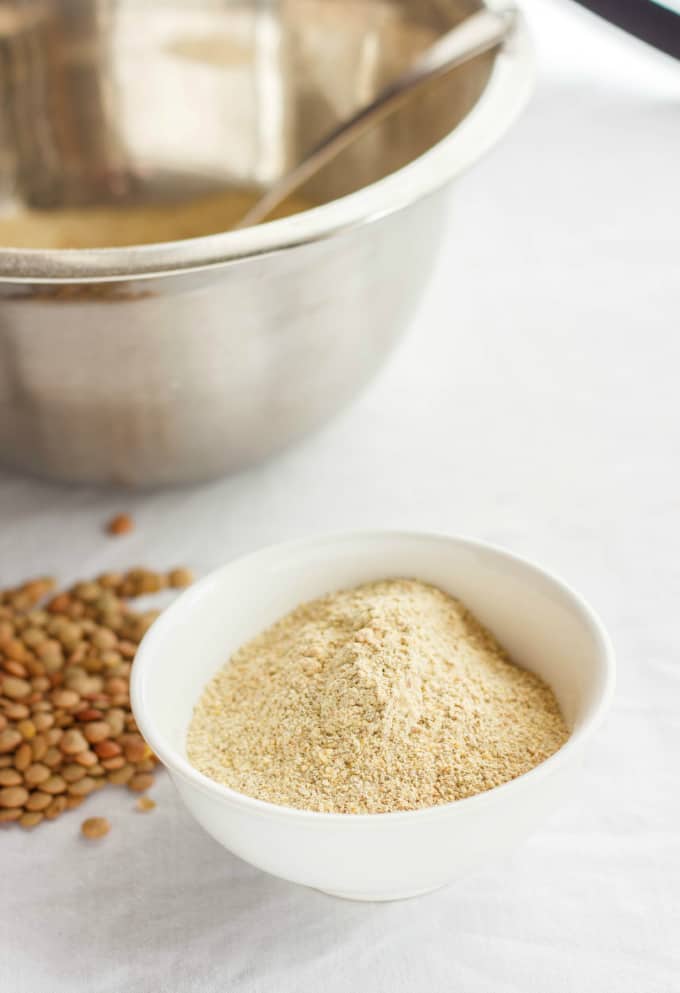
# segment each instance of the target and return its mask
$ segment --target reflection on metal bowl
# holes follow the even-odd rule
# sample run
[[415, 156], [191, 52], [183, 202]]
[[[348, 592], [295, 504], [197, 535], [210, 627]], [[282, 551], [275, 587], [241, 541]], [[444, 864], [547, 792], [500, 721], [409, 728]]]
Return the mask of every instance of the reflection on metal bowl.
[[[431, 268], [443, 225], [442, 200], [451, 181], [496, 141], [518, 112], [531, 84], [531, 57], [522, 21], [503, 49], [457, 69], [346, 150], [301, 192], [320, 207], [254, 228], [132, 247], [73, 249], [0, 249], [0, 457], [7, 463], [54, 478], [142, 486], [207, 479], [269, 454], [316, 426], [347, 402], [376, 371], [407, 322]], [[0, 80], [7, 97], [0, 109], [0, 209], [3, 214], [176, 204], [229, 189], [260, 189], [297, 161], [332, 125], [366, 101], [441, 32], [479, 7], [475, 0], [282, 0], [277, 4], [207, 0], [156, 4], [148, 0], [37, 0], [29, 5], [18, 0], [4, 4], [0, 19]]]

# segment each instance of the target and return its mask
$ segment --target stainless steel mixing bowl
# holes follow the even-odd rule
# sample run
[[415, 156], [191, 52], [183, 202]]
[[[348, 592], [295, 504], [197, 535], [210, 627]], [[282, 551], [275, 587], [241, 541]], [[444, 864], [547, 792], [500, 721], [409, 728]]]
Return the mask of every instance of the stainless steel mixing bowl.
[[[305, 193], [323, 205], [302, 214], [246, 230], [162, 244], [95, 250], [0, 250], [0, 459], [52, 478], [146, 486], [211, 478], [267, 454], [304, 434], [346, 403], [375, 372], [404, 327], [424, 286], [441, 234], [445, 191], [450, 182], [497, 140], [521, 107], [531, 83], [531, 57], [522, 22], [502, 51], [461, 67], [366, 136], [314, 179]], [[481, 5], [473, 0], [91, 0], [5, 0], [0, 11], [0, 208], [173, 201], [218, 188], [264, 186], [298, 159], [331, 125], [360, 105], [441, 32]]]

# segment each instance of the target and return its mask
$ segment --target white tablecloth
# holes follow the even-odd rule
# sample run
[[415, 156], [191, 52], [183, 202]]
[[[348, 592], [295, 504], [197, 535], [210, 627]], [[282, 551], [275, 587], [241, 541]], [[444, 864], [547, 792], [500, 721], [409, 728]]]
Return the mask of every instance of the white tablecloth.
[[[135, 812], [132, 794], [110, 788], [75, 813], [31, 833], [1, 832], [0, 989], [3, 993], [447, 993], [676, 993], [680, 990], [680, 751], [678, 630], [680, 474], [678, 164], [678, 69], [609, 32], [594, 30], [587, 14], [536, 0], [532, 7], [542, 61], [536, 98], [507, 141], [460, 184], [447, 245], [412, 330], [381, 377], [356, 405], [317, 436], [265, 465], [203, 488], [134, 496], [62, 488], [5, 474], [0, 477], [0, 577], [4, 583], [50, 571], [67, 581], [121, 565], [191, 563], [199, 572], [263, 544], [316, 531], [369, 526], [401, 526], [473, 534], [535, 558], [562, 575], [592, 601], [610, 627], [620, 660], [619, 686], [611, 715], [587, 756], [580, 804], [564, 810], [509, 860], [425, 898], [387, 905], [348, 904], [266, 876], [226, 853], [185, 814], [165, 774], [152, 791], [159, 807], [146, 817]], [[84, 845], [77, 834], [83, 812], [109, 815], [114, 829], [101, 844]], [[117, 509], [134, 512], [138, 530], [115, 541], [102, 534], [102, 523]]]

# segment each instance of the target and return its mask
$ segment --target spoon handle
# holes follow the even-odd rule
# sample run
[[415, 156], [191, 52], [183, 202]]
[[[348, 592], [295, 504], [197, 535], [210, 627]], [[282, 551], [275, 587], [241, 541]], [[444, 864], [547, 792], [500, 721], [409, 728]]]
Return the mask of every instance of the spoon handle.
[[446, 74], [456, 67], [501, 44], [510, 34], [516, 22], [516, 11], [512, 9], [497, 11], [485, 9], [466, 18], [445, 34], [418, 56], [413, 64], [379, 92], [371, 102], [332, 130], [308, 153], [300, 163], [276, 181], [233, 227], [242, 228], [257, 224], [343, 150], [380, 120], [395, 110], [423, 84]]

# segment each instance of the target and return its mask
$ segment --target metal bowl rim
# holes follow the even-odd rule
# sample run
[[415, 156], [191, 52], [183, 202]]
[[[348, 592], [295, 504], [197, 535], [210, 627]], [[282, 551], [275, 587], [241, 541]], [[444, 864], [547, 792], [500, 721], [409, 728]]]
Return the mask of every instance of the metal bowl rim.
[[[530, 94], [534, 73], [533, 52], [525, 20], [519, 15], [513, 31], [496, 56], [488, 83], [474, 107], [450, 133], [401, 169], [353, 193], [299, 214], [245, 229], [177, 241], [125, 247], [94, 249], [22, 249], [0, 248], [0, 282], [35, 283], [101, 282], [143, 279], [217, 267], [327, 239], [343, 231], [376, 220], [401, 209], [434, 192], [472, 164], [500, 138], [520, 112]], [[491, 9], [508, 9], [505, 0], [487, 0], [485, 6]]]

